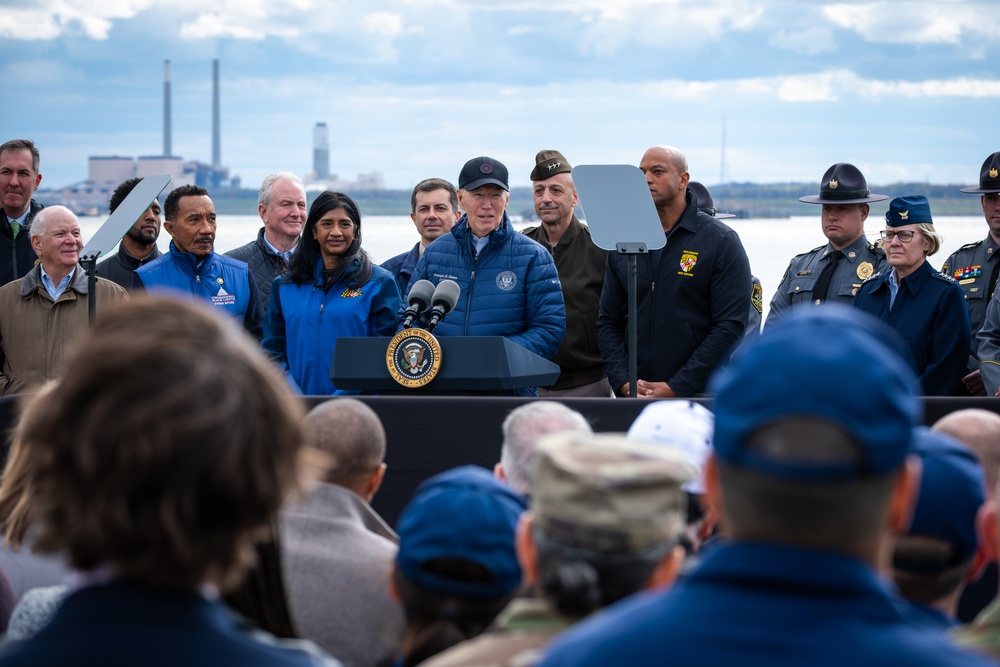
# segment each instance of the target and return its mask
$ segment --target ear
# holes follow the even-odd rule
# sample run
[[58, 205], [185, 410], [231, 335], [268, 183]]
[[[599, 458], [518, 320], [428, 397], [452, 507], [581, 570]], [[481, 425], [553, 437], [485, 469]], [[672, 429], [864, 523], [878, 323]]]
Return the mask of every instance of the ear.
[[495, 465], [493, 470], [495, 478], [505, 483], [507, 482], [507, 479], [502, 463], [498, 462]]
[[722, 506], [722, 496], [721, 485], [719, 481], [718, 463], [715, 455], [713, 451], [706, 460], [704, 471], [705, 491], [703, 498], [707, 515], [711, 517], [717, 522], [724, 518], [724, 514]]
[[684, 548], [678, 545], [670, 549], [654, 570], [646, 584], [645, 588], [649, 590], [667, 588], [675, 581], [680, 571], [684, 561], [685, 555]]
[[535, 585], [538, 581], [538, 564], [537, 549], [533, 537], [533, 516], [530, 510], [522, 512], [517, 525], [515, 539], [515, 548], [518, 562], [522, 571], [522, 581], [527, 586]]
[[40, 173], [36, 175], [34, 185], [34, 191], [35, 189], [36, 191], [39, 186], [42, 179], [42, 173], [41, 175]]
[[395, 579], [396, 566], [394, 562], [388, 573], [388, 591], [391, 598], [398, 603], [403, 603]]
[[900, 471], [891, 497], [889, 518], [891, 531], [896, 534], [904, 534], [908, 529], [912, 520], [912, 515], [918, 495], [922, 469], [922, 465], [918, 456], [910, 454], [906, 459]]
[[40, 238], [39, 236], [32, 235], [30, 238], [30, 244], [36, 255], [40, 256], [41, 249]]
[[679, 186], [682, 192], [687, 186], [690, 179], [690, 175], [689, 172], [684, 172], [680, 174], [679, 182]]
[[577, 206], [579, 201], [579, 197], [578, 193], [574, 187], [574, 189], [572, 195], [572, 205], [574, 209]]
[[259, 216], [261, 217], [262, 221], [265, 219], [266, 208], [263, 204], [259, 204], [258, 207]]
[[860, 206], [861, 218], [862, 222], [866, 221], [866, 220], [869, 215], [870, 211], [870, 207], [866, 202]]
[[372, 499], [382, 484], [387, 467], [387, 464], [383, 462], [374, 470], [367, 483], [366, 493], [365, 497], [370, 504]]
[[415, 213], [411, 213], [410, 215], [411, 221], [413, 221], [416, 225], [416, 218]]
[[175, 227], [174, 222], [170, 220], [164, 220], [163, 225], [163, 229], [169, 233], [172, 237], [174, 235]]
[[1000, 537], [1000, 527], [998, 527], [998, 509], [996, 500], [990, 499], [980, 507], [976, 517], [976, 531], [979, 543], [973, 560], [973, 564], [967, 575], [967, 581], [976, 581], [981, 577], [988, 564], [997, 561], [1000, 554], [1000, 546], [997, 541]]
[[457, 194], [459, 205], [459, 209], [463, 210], [467, 209], [464, 203], [465, 191], [461, 189], [457, 190]]

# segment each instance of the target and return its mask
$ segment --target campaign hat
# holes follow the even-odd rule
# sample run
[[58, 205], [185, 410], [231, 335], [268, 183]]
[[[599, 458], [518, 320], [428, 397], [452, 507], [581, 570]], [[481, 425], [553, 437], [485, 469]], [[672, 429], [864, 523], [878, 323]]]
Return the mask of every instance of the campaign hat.
[[849, 163], [836, 163], [826, 171], [820, 184], [820, 195], [809, 195], [798, 198], [801, 202], [819, 204], [844, 204], [865, 203], [881, 201], [888, 199], [888, 195], [874, 194], [870, 192], [865, 177], [857, 167]]
[[688, 188], [692, 189], [696, 196], [696, 203], [699, 210], [718, 219], [728, 219], [735, 218], [736, 215], [728, 213], [720, 213], [716, 207], [712, 196], [708, 188], [698, 181], [689, 181]]
[[539, 441], [531, 479], [533, 525], [548, 538], [564, 545], [610, 553], [632, 553], [679, 538], [686, 528], [687, 496], [681, 486], [696, 474], [696, 468], [683, 454], [649, 443], [640, 442], [620, 433], [588, 434], [562, 432], [549, 435]]
[[535, 165], [530, 175], [530, 181], [536, 181], [545, 180], [557, 174], [564, 173], [572, 173], [572, 167], [568, 161], [559, 151], [553, 150], [542, 150], [537, 153], [535, 157]]
[[986, 158], [982, 166], [980, 174], [980, 178], [978, 187], [975, 186], [963, 188], [960, 191], [964, 193], [996, 193], [1000, 192], [1000, 152], [995, 152]]
[[[729, 363], [717, 370], [710, 379], [710, 391], [714, 396], [715, 429], [712, 440], [715, 456], [731, 465], [770, 476], [803, 481], [833, 481], [885, 475], [899, 468], [912, 450], [913, 429], [922, 416], [922, 405], [918, 397], [918, 380], [908, 361], [899, 352], [907, 347], [899, 334], [876, 317], [842, 304], [828, 303], [813, 307], [793, 310], [789, 315], [737, 349]], [[830, 423], [844, 433], [855, 446], [855, 456], [835, 461], [812, 461], [767, 451], [757, 446], [752, 437], [759, 429], [799, 417]]]
[[913, 224], [927, 223], [933, 224], [930, 206], [926, 197], [922, 195], [909, 195], [895, 198], [891, 200], [888, 211], [884, 214], [887, 227], [898, 227]]
[[494, 184], [509, 192], [509, 179], [507, 167], [497, 160], [486, 156], [480, 156], [466, 162], [459, 175], [459, 189], [466, 190], [473, 190], [487, 184]]
[[[464, 598], [497, 599], [513, 592], [521, 583], [521, 571], [515, 554], [515, 531], [520, 515], [526, 508], [524, 499], [483, 468], [467, 465], [449, 470], [427, 479], [419, 486], [400, 516], [397, 526], [399, 541], [396, 563], [407, 580], [419, 587], [436, 593]], [[430, 565], [441, 559], [458, 559], [470, 561], [483, 567], [490, 575], [490, 581], [471, 581], [448, 577]]]

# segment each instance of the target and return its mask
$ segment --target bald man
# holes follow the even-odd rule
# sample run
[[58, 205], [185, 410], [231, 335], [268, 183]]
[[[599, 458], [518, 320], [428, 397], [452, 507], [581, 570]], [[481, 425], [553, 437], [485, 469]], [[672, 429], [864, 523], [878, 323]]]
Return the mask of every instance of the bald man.
[[[638, 396], [642, 398], [694, 397], [703, 394], [710, 374], [724, 361], [746, 330], [747, 304], [752, 288], [748, 258], [737, 233], [722, 222], [698, 209], [696, 193], [688, 187], [689, 177], [687, 161], [682, 151], [670, 146], [654, 146], [647, 150], [640, 163], [667, 242], [664, 248], [637, 257], [637, 308]], [[612, 389], [621, 397], [629, 393], [627, 334], [628, 258], [620, 253], [609, 253], [598, 321], [600, 348]]]
[[354, 667], [373, 667], [390, 661], [403, 635], [404, 619], [400, 605], [389, 596], [387, 583], [399, 540], [394, 532], [369, 505], [385, 474], [386, 435], [381, 421], [372, 409], [359, 400], [345, 397], [328, 400], [318, 405], [305, 417], [323, 476], [301, 503], [283, 509], [279, 537], [291, 614], [298, 633]]

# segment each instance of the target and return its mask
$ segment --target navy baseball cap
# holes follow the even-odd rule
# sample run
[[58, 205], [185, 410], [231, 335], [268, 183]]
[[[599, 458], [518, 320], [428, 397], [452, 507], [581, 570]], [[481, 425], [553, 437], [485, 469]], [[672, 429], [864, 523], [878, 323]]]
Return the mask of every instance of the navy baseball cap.
[[473, 190], [487, 184], [497, 185], [509, 192], [507, 167], [499, 161], [489, 157], [482, 156], [469, 160], [463, 167], [459, 176], [459, 189], [466, 190]]
[[[520, 516], [526, 508], [525, 500], [482, 468], [470, 465], [451, 469], [425, 480], [417, 489], [398, 521], [399, 548], [395, 562], [410, 583], [433, 592], [465, 598], [498, 599], [513, 592], [520, 585], [522, 576], [515, 552], [515, 529]], [[452, 578], [426, 566], [437, 559], [463, 559], [479, 564], [492, 575], [490, 581], [470, 581]]]
[[939, 538], [950, 544], [954, 550], [951, 565], [967, 561], [973, 556], [978, 546], [976, 518], [981, 507], [986, 501], [985, 476], [981, 465], [971, 449], [959, 441], [945, 434], [920, 426], [915, 431], [915, 451], [922, 460], [922, 471], [918, 498], [913, 513], [912, 522], [907, 534]]
[[885, 219], [887, 227], [897, 227], [911, 224], [928, 223], [933, 224], [929, 203], [926, 197], [922, 195], [911, 195], [893, 198], [890, 203], [889, 208], [885, 215]]
[[[886, 474], [900, 466], [911, 451], [913, 431], [921, 416], [922, 406], [918, 398], [918, 381], [908, 362], [895, 349], [906, 349], [906, 344], [894, 330], [867, 313], [840, 304], [828, 303], [796, 310], [735, 351], [728, 365], [717, 370], [710, 380], [710, 389], [715, 395], [715, 426], [713, 444], [717, 458], [735, 466], [786, 478], [833, 480]], [[850, 464], [794, 461], [760, 453], [750, 444], [750, 438], [758, 429], [791, 418], [814, 418], [831, 422], [843, 430], [859, 447], [858, 458]]]

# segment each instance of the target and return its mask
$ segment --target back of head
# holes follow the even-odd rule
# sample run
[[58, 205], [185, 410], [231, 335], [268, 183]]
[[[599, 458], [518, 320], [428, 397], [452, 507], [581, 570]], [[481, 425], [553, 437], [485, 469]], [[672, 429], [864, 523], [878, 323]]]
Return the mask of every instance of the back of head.
[[983, 472], [972, 451], [965, 445], [949, 436], [920, 427], [916, 431], [915, 450], [922, 462], [919, 493], [908, 532], [897, 539], [893, 556], [893, 577], [905, 598], [924, 603], [935, 603], [957, 592], [964, 580], [978, 546], [977, 516], [986, 499]]
[[554, 401], [533, 401], [518, 407], [511, 411], [502, 424], [503, 440], [501, 452], [501, 463], [507, 483], [518, 492], [526, 496], [529, 492], [530, 476], [537, 444], [540, 439], [549, 434], [566, 431], [591, 435], [592, 429], [582, 414]]
[[18, 435], [32, 451], [38, 533], [34, 548], [44, 552], [66, 552], [72, 567], [83, 571], [106, 566], [117, 576], [152, 586], [193, 588], [206, 581], [231, 585], [251, 556], [250, 538], [264, 527], [297, 481], [298, 453], [303, 439], [301, 407], [283, 380], [251, 340], [205, 306], [161, 297], [144, 297], [102, 311], [88, 335], [68, 355], [64, 378], [47, 393], [35, 416]]
[[399, 544], [394, 579], [408, 619], [408, 634], [404, 642], [405, 664], [414, 664], [458, 642], [480, 634], [517, 591], [521, 581], [521, 572], [515, 553], [515, 531], [518, 519], [525, 508], [523, 500], [484, 469], [473, 466], [463, 466], [439, 474], [421, 483], [398, 520]]
[[355, 490], [360, 495], [365, 495], [359, 491], [384, 460], [386, 448], [386, 434], [381, 421], [375, 411], [357, 398], [340, 397], [321, 402], [306, 415], [306, 424], [310, 431], [312, 445], [329, 457], [324, 475], [324, 481]]
[[685, 455], [617, 434], [587, 435], [561, 432], [545, 438], [539, 445], [531, 482], [534, 543], [537, 555], [538, 578], [544, 595], [564, 614], [580, 617], [642, 589], [669, 550], [679, 543], [686, 527], [687, 497], [681, 486], [698, 471]]
[[109, 212], [113, 213], [124, 200], [141, 181], [143, 179], [135, 177], [125, 180], [116, 187], [109, 200]]
[[895, 480], [912, 448], [912, 429], [920, 415], [915, 376], [897, 350], [906, 348], [896, 333], [876, 319], [846, 307], [830, 304], [796, 311], [778, 325], [736, 351], [729, 365], [716, 372], [711, 384], [715, 399], [714, 455], [718, 463], [721, 500], [726, 526], [736, 538], [806, 546], [863, 555], [869, 554], [887, 528], [888, 504]]
[[970, 447], [979, 460], [983, 468], [986, 482], [987, 493], [992, 495], [997, 485], [1000, 474], [1000, 414], [979, 408], [968, 408], [949, 413], [934, 423], [931, 430], [948, 435]]

